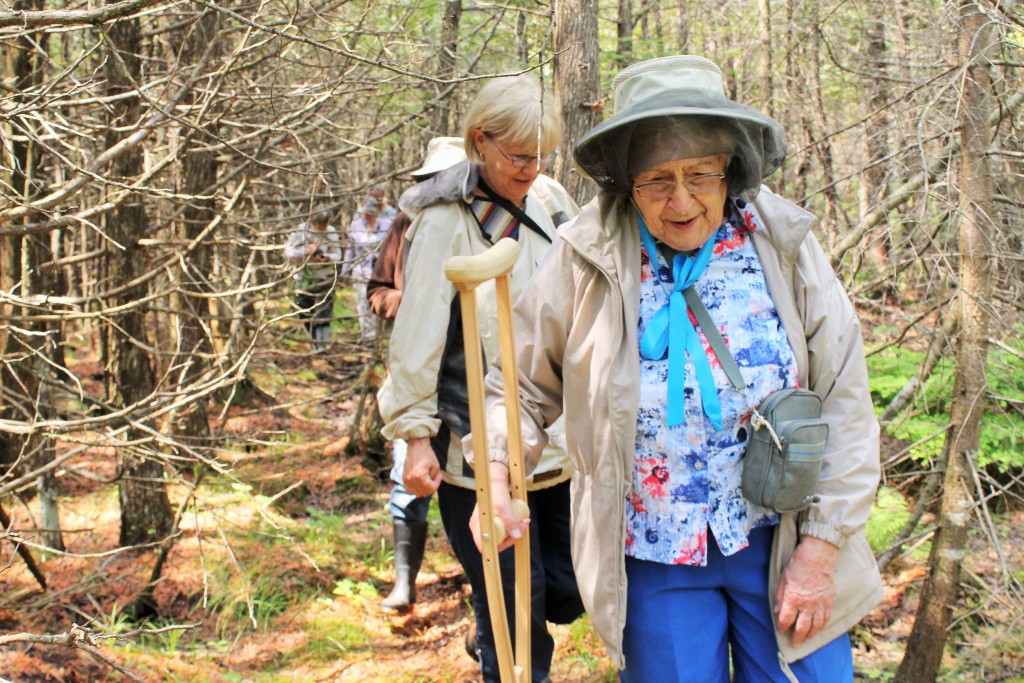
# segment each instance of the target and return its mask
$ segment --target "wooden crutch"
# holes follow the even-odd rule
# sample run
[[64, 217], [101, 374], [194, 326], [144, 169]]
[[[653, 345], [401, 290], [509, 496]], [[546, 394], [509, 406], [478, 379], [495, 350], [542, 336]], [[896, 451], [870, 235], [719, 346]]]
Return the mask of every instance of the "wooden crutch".
[[510, 275], [520, 252], [518, 243], [510, 238], [504, 238], [480, 255], [451, 257], [446, 265], [445, 272], [460, 294], [474, 466], [486, 591], [502, 683], [529, 683], [531, 674], [530, 630], [531, 622], [531, 602], [529, 533], [515, 544], [515, 603], [516, 645], [513, 657], [497, 549], [506, 536], [504, 525], [493, 513], [488, 455], [488, 441], [484, 402], [484, 372], [475, 291], [476, 287], [490, 280], [495, 279], [499, 336], [508, 433], [508, 455], [513, 511], [519, 520], [529, 515], [521, 443], [518, 381], [513, 329]]

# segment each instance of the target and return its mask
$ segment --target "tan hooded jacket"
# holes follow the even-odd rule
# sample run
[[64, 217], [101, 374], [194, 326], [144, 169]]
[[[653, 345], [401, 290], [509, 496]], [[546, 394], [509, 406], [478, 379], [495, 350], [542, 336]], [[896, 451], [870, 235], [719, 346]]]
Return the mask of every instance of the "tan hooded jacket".
[[[474, 478], [465, 467], [460, 440], [469, 431], [465, 371], [461, 356], [462, 341], [461, 327], [452, 323], [453, 312], [458, 310], [455, 287], [445, 276], [444, 265], [451, 256], [482, 253], [492, 245], [483, 235], [470, 209], [478, 177], [478, 166], [463, 161], [403, 193], [399, 207], [413, 219], [405, 238], [409, 242], [402, 295], [389, 345], [390, 372], [378, 394], [378, 405], [384, 424], [382, 432], [388, 440], [436, 436], [444, 422], [454, 435], [442, 460], [444, 481], [465, 488], [475, 488]], [[527, 195], [525, 211], [544, 230], [546, 238], [521, 225], [519, 235], [520, 255], [511, 273], [511, 294], [518, 296], [546, 252], [557, 242], [556, 221], [569, 219], [579, 213], [579, 208], [564, 189], [551, 179], [540, 175]], [[569, 480], [571, 470], [565, 452], [560, 422], [548, 429], [551, 443], [544, 451], [544, 459], [527, 482], [527, 489], [538, 490]], [[495, 285], [493, 279], [477, 288], [476, 294], [481, 340], [486, 361], [497, 357], [500, 345], [497, 324]]]
[[[639, 301], [641, 244], [629, 198], [601, 195], [560, 231], [560, 237], [516, 305], [516, 327], [523, 424], [523, 446], [530, 468], [544, 442], [542, 427], [563, 414], [569, 453], [575, 469], [572, 482], [573, 560], [583, 602], [614, 663], [623, 668], [622, 635], [626, 614], [626, 579], [624, 563], [625, 501], [630, 487], [639, 400], [639, 354], [636, 330]], [[874, 558], [863, 534], [879, 477], [879, 430], [870, 399], [860, 328], [855, 312], [810, 228], [814, 218], [807, 212], [763, 188], [753, 205], [767, 229], [754, 235], [754, 243], [797, 362], [801, 385], [821, 395], [831, 432], [817, 494], [821, 499], [804, 513], [783, 515], [774, 538], [769, 597], [773, 607], [780, 576], [802, 532], [839, 546], [835, 605], [829, 625], [815, 637], [794, 648], [787, 634], [778, 633], [781, 666], [801, 658], [852, 628], [881, 598], [881, 582]], [[506, 461], [500, 366], [487, 374], [488, 424], [492, 431], [490, 460]]]

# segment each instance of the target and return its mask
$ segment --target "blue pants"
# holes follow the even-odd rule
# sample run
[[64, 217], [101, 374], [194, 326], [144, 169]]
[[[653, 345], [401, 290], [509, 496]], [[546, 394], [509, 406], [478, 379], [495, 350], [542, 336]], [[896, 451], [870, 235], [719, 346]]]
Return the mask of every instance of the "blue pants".
[[[729, 557], [723, 556], [709, 533], [707, 566], [668, 565], [625, 557], [628, 586], [624, 650], [627, 668], [620, 672], [621, 683], [729, 683], [730, 656], [736, 683], [784, 683], [788, 681], [780, 666], [777, 643], [768, 598], [768, 567], [774, 526], [752, 530], [748, 547]], [[810, 655], [789, 665], [800, 683], [853, 683], [852, 650], [846, 633]]]
[[418, 498], [405, 489], [403, 481], [403, 474], [407, 451], [407, 444], [405, 440], [397, 439], [392, 442], [393, 467], [389, 476], [393, 483], [389, 503], [391, 518], [404, 520], [408, 522], [426, 522], [430, 503], [432, 496]]
[[[547, 629], [547, 622], [569, 624], [584, 612], [570, 558], [570, 514], [569, 481], [545, 489], [528, 493], [531, 522], [529, 527], [531, 550], [531, 646], [532, 682], [543, 681], [549, 672], [554, 649], [554, 641]], [[481, 672], [484, 683], [501, 683], [487, 600], [482, 558], [474, 543], [468, 524], [476, 502], [475, 491], [442, 483], [438, 493], [439, 508], [449, 543], [467, 575], [472, 591], [472, 603], [476, 619], [477, 645], [480, 655]], [[514, 639], [514, 548], [509, 548], [499, 555], [509, 627]]]

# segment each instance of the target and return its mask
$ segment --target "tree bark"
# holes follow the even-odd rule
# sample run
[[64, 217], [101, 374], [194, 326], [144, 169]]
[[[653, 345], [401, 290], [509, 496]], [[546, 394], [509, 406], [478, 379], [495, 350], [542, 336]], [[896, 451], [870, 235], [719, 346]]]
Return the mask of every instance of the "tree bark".
[[[175, 373], [180, 387], [187, 387], [201, 376], [209, 366], [214, 350], [210, 332], [210, 310], [206, 296], [214, 291], [209, 280], [211, 258], [209, 242], [203, 240], [185, 257], [181, 277], [183, 293], [178, 314], [179, 343], [176, 358], [182, 370]], [[207, 147], [209, 141], [216, 140], [218, 135], [217, 116], [209, 112], [207, 122], [194, 121], [195, 129], [184, 127], [181, 131], [183, 141], [182, 184], [185, 195], [190, 198], [181, 213], [181, 232], [186, 244], [197, 240], [216, 216], [215, 191], [218, 169], [218, 158]], [[203, 64], [202, 55], [216, 40], [220, 15], [210, 10], [204, 10], [194, 23], [186, 27], [181, 53], [182, 61], [185, 65]], [[177, 436], [191, 447], [206, 448], [209, 444], [210, 428], [206, 413], [207, 399], [200, 397], [187, 406], [174, 425]], [[197, 104], [194, 94], [186, 96], [186, 104]]]
[[582, 135], [599, 122], [600, 64], [598, 46], [597, 0], [566, 0], [557, 4], [556, 26], [554, 33], [555, 60], [554, 69], [555, 99], [563, 120], [564, 132], [560, 154], [554, 169], [555, 176], [577, 202], [582, 205], [594, 195], [597, 186], [574, 170], [572, 159], [572, 146]]
[[678, 51], [681, 55], [689, 53], [689, 44], [690, 38], [689, 21], [688, 21], [690, 13], [687, 9], [685, 0], [677, 0], [677, 29], [676, 29], [678, 45], [679, 45]]
[[[123, 288], [107, 301], [110, 307], [124, 307], [124, 311], [106, 329], [106, 362], [105, 375], [108, 400], [116, 407], [128, 407], [151, 396], [156, 384], [149, 351], [145, 309], [129, 305], [143, 298], [147, 288], [138, 285]], [[151, 454], [129, 447], [119, 451], [119, 498], [121, 513], [120, 544], [126, 546], [160, 541], [171, 530], [173, 516], [167, 493], [163, 464]], [[106, 216], [106, 231], [112, 242], [123, 248], [107, 247], [107, 282], [115, 286], [136, 281], [145, 271], [145, 254], [137, 242], [150, 228], [142, 196], [135, 194]], [[141, 39], [137, 18], [115, 23], [109, 27], [107, 37], [115, 54], [109, 55], [103, 70], [108, 82], [108, 94], [114, 96], [135, 91], [134, 81], [141, 78]], [[106, 142], [108, 149], [120, 141], [118, 127], [132, 127], [144, 113], [138, 95], [133, 93], [111, 103]], [[122, 154], [113, 160], [110, 170], [111, 180], [129, 183], [142, 174], [142, 155], [137, 154]], [[143, 436], [137, 429], [131, 429], [128, 434], [135, 439]]]
[[[782, 87], [792, 122], [788, 131], [790, 149], [807, 150], [812, 137], [813, 125], [806, 115], [799, 115], [800, 110], [797, 105], [802, 100], [804, 79], [802, 65], [799, 55], [804, 49], [805, 38], [812, 34], [808, 31], [797, 33], [794, 29], [785, 32], [785, 74]], [[789, 160], [782, 170], [787, 175], [795, 197], [803, 197], [806, 193], [807, 180], [811, 171], [811, 154], [804, 153]], [[796, 0], [787, 0], [785, 7], [786, 26], [799, 27]]]
[[[832, 145], [828, 138], [820, 134], [828, 130], [828, 123], [825, 119], [825, 109], [823, 93], [820, 46], [825, 42], [819, 25], [812, 32], [811, 48], [811, 61], [810, 72], [815, 106], [811, 108], [816, 132], [809, 135], [811, 141], [820, 136], [815, 148], [824, 178], [834, 177], [834, 166]], [[840, 203], [834, 186], [829, 185], [824, 189], [825, 203], [820, 222], [823, 227], [825, 243], [830, 246], [834, 243], [837, 226], [838, 207]]]
[[[438, 58], [438, 68], [437, 75], [440, 80], [453, 80], [456, 73], [456, 63], [458, 51], [458, 39], [462, 8], [462, 0], [445, 0], [443, 8], [441, 43]], [[451, 92], [444, 96], [435, 109], [434, 127], [437, 136], [449, 136], [451, 121]], [[443, 96], [439, 90], [438, 96]]]
[[620, 69], [632, 63], [633, 42], [632, 37], [633, 29], [632, 0], [618, 0], [617, 35], [617, 59]]
[[[3, 341], [6, 357], [25, 359], [20, 363], [4, 363], [0, 375], [0, 385], [6, 385], [10, 390], [0, 401], [0, 417], [45, 420], [52, 416], [53, 405], [45, 379], [50, 375], [48, 359], [59, 343], [60, 324], [36, 319], [31, 310], [23, 309], [19, 312], [26, 320]], [[5, 275], [2, 290], [17, 291], [23, 296], [52, 293], [58, 274], [52, 269], [43, 268], [43, 264], [52, 260], [49, 232], [27, 232], [23, 236], [7, 238], [2, 246], [7, 255], [0, 266]], [[7, 71], [13, 79], [16, 100], [24, 104], [30, 102], [44, 78], [49, 37], [43, 30], [24, 34], [14, 40], [15, 48], [7, 53]], [[42, 150], [34, 140], [36, 125], [29, 117], [18, 117], [19, 135], [14, 137], [11, 153], [15, 163], [9, 175], [9, 185], [13, 194], [26, 204], [43, 193]], [[21, 436], [0, 432], [0, 467], [27, 455], [24, 464], [30, 469], [41, 468], [53, 459], [53, 441], [39, 432]], [[44, 542], [55, 550], [64, 551], [58, 504], [60, 489], [54, 472], [48, 471], [36, 479]], [[14, 4], [16, 10], [43, 11], [46, 0], [28, 0]], [[24, 224], [28, 219], [15, 220]]]
[[[889, 98], [888, 81], [886, 77], [888, 52], [886, 39], [883, 3], [877, 3], [872, 17], [866, 18], [867, 58], [866, 68], [880, 76], [871, 82], [870, 98], [871, 110], [879, 112], [871, 125], [864, 127], [867, 159], [860, 190], [860, 220], [878, 206], [887, 189], [884, 185], [885, 169], [882, 163], [887, 154], [889, 125], [886, 110]], [[882, 226], [881, 232], [870, 244], [869, 253], [877, 268], [884, 274], [889, 272], [889, 255], [891, 240], [891, 232], [887, 224]]]
[[895, 683], [934, 681], [938, 672], [959, 587], [959, 581], [974, 504], [970, 468], [977, 457], [986, 402], [986, 381], [988, 330], [991, 322], [987, 306], [991, 300], [994, 233], [990, 219], [993, 181], [989, 156], [990, 135], [987, 120], [995, 108], [987, 54], [996, 43], [995, 31], [981, 8], [974, 2], [967, 1], [960, 4], [959, 50], [965, 73], [960, 101], [960, 248], [961, 254], [959, 303], [963, 324], [957, 347], [957, 364], [950, 426], [943, 449], [947, 460], [938, 526], [929, 561], [930, 573], [922, 589], [917, 615]]
[[759, 0], [760, 17], [762, 22], [761, 28], [762, 60], [761, 68], [762, 72], [761, 79], [764, 85], [764, 90], [762, 97], [764, 110], [771, 116], [775, 118], [774, 81], [775, 70], [772, 31], [772, 16], [770, 0]]
[[[13, 362], [0, 364], [0, 386], [12, 387], [11, 393], [0, 393], [0, 418], [12, 420], [25, 419], [37, 382], [32, 372], [28, 372], [32, 363], [18, 364]], [[23, 202], [31, 195], [34, 176], [31, 168], [36, 157], [31, 151], [30, 143], [6, 132], [4, 138], [12, 141], [10, 152], [10, 168], [0, 156], [3, 184], [11, 188], [11, 197]], [[4, 71], [6, 79], [12, 81], [15, 93], [24, 93], [39, 79], [34, 76], [33, 42], [38, 38], [34, 35], [26, 33], [11, 40], [12, 48], [5, 50]], [[0, 291], [13, 292], [24, 289], [23, 254], [24, 240], [19, 234], [0, 236]], [[26, 450], [25, 439], [16, 434], [0, 431], [0, 473], [14, 465]], [[24, 338], [6, 325], [0, 325], [0, 347], [5, 358], [25, 357]], [[43, 9], [43, 0], [20, 0], [12, 6], [15, 11], [37, 11]], [[14, 318], [25, 314], [25, 310], [17, 310], [13, 304], [1, 303], [0, 314]], [[3, 123], [10, 132], [14, 124]], [[12, 391], [19, 386], [21, 391]]]

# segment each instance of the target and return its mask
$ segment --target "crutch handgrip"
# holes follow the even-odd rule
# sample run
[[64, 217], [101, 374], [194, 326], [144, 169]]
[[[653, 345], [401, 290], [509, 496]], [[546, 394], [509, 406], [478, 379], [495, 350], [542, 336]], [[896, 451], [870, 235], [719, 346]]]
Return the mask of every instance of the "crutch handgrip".
[[516, 262], [520, 249], [518, 244], [513, 238], [503, 238], [482, 254], [457, 256], [451, 257], [446, 264], [445, 271], [447, 277], [452, 283], [478, 284], [503, 275], [511, 271]]
[[[529, 516], [530, 512], [528, 504], [524, 501], [520, 499], [512, 499], [511, 503], [514, 516], [519, 522]], [[494, 517], [494, 531], [496, 544], [499, 545], [504, 541], [507, 535], [507, 531], [501, 518], [496, 515]]]

